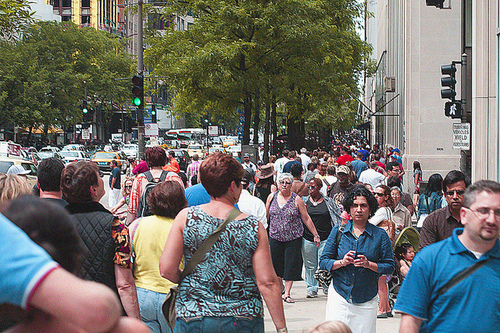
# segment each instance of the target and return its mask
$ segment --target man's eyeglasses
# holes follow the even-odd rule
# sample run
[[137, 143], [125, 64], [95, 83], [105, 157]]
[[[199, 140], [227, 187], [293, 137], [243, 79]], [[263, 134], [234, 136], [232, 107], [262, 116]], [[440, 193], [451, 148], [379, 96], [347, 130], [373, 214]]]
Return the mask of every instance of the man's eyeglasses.
[[471, 211], [478, 219], [482, 220], [486, 220], [489, 216], [492, 211], [496, 221], [500, 221], [500, 210], [495, 210], [488, 208], [479, 208], [476, 210], [474, 210], [468, 207], [463, 207]]
[[383, 193], [379, 193], [375, 192], [374, 195], [376, 196], [380, 196], [381, 197], [386, 195]]
[[445, 194], [446, 195], [451, 197], [452, 196], [456, 193], [459, 196], [463, 196], [465, 192], [464, 190], [449, 190], [451, 191], [446, 191]]

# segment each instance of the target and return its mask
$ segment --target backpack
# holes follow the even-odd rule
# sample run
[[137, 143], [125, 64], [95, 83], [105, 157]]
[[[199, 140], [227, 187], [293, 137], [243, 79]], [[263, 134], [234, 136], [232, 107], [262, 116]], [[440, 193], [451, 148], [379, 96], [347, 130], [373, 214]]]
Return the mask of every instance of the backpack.
[[145, 187], [142, 195], [140, 201], [138, 211], [138, 217], [142, 217], [154, 215], [151, 211], [147, 202], [147, 199], [150, 193], [154, 188], [157, 185], [165, 180], [168, 173], [167, 171], [162, 171], [158, 181], [155, 181], [154, 177], [150, 171], [146, 171], [144, 174], [148, 181]]

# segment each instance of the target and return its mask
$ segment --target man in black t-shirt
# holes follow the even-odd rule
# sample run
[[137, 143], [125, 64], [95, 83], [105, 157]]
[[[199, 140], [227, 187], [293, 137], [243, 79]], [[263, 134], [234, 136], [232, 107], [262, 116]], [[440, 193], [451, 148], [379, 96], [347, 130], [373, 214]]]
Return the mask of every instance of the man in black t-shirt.
[[110, 190], [109, 197], [108, 195], [108, 200], [109, 208], [115, 207], [114, 206], [118, 203], [120, 199], [121, 187], [121, 173], [120, 169], [117, 165], [117, 164], [116, 160], [112, 160], [110, 165], [111, 167], [111, 172], [109, 180]]

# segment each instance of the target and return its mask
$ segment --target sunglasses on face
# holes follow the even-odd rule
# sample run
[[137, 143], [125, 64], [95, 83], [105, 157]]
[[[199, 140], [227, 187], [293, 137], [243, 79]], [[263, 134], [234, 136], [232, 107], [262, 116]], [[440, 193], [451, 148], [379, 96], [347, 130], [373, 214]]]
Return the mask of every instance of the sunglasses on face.
[[285, 185], [291, 185], [291, 182], [283, 181], [281, 181], [280, 184]]
[[126, 185], [125, 188], [127, 189], [132, 188], [132, 185]]
[[464, 190], [449, 190], [451, 191], [446, 191], [445, 193], [446, 195], [451, 197], [452, 196], [456, 193], [459, 196], [463, 196], [465, 192]]
[[374, 195], [376, 196], [380, 196], [381, 197], [386, 195], [383, 193], [379, 193], [375, 192]]
[[315, 186], [310, 185], [309, 187], [308, 185], [308, 189], [313, 189], [317, 187]]

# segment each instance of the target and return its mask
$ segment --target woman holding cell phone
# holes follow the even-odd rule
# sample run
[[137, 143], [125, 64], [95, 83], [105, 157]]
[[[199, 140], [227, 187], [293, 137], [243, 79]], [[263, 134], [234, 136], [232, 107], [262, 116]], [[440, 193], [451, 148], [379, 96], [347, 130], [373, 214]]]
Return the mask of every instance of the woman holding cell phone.
[[[339, 320], [347, 324], [351, 329], [353, 333], [360, 332], [367, 333], [376, 332], [376, 323], [378, 304], [378, 276], [391, 274], [395, 266], [392, 250], [392, 244], [386, 232], [382, 229], [369, 223], [368, 219], [375, 213], [378, 207], [377, 201], [373, 194], [362, 185], [357, 185], [347, 193], [343, 201], [344, 208], [350, 213], [351, 219], [346, 224], [343, 230], [339, 231], [339, 226], [334, 227], [327, 241], [320, 259], [320, 268], [331, 271], [333, 278], [329, 288], [325, 320]], [[336, 244], [338, 231], [341, 232], [338, 244]]]

